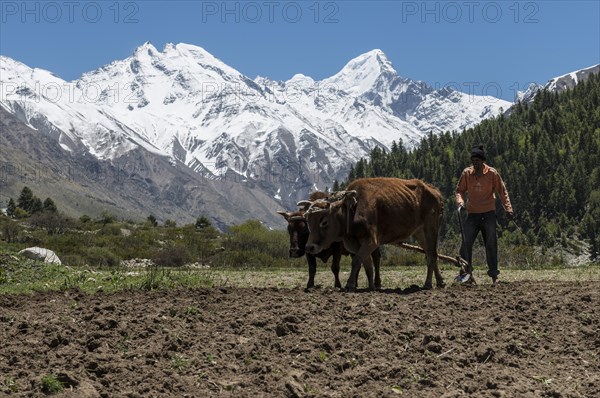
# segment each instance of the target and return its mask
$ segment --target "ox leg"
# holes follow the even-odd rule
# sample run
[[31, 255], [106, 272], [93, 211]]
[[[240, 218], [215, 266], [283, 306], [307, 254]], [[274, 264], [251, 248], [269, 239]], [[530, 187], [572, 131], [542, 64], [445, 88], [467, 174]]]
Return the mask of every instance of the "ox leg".
[[355, 291], [357, 286], [357, 278], [362, 262], [362, 260], [360, 256], [356, 254], [352, 256], [352, 268], [348, 279], [345, 287], [346, 291]]
[[308, 265], [309, 276], [307, 284], [306, 290], [309, 290], [314, 288], [314, 281], [316, 273], [317, 264], [316, 263], [316, 257], [313, 255], [307, 253], [306, 256], [307, 261]]
[[374, 280], [373, 275], [373, 262], [371, 258], [371, 253], [367, 254], [363, 257], [363, 265], [365, 269], [365, 273], [368, 281], [369, 290], [375, 290]]
[[[357, 289], [358, 287], [358, 281], [360, 273], [360, 267], [359, 269], [354, 276], [354, 279], [356, 283], [355, 285]], [[352, 260], [354, 259], [355, 255], [356, 254], [350, 254]], [[352, 273], [352, 270], [351, 271]]]
[[341, 252], [341, 245], [337, 245], [337, 247], [333, 252], [331, 268], [335, 280], [334, 283], [334, 287], [342, 289], [341, 288], [342, 286], [339, 277], [340, 268]]
[[379, 248], [377, 248], [372, 254], [371, 256], [373, 261], [375, 273], [375, 278], [374, 282], [376, 290], [377, 289], [381, 289], [382, 285], [381, 283], [380, 270], [381, 257], [381, 253]]
[[371, 259], [371, 254], [374, 249], [366, 248], [368, 249], [361, 249], [352, 259], [352, 270], [349, 278], [346, 285], [346, 291], [354, 291], [356, 288], [356, 279], [362, 263], [363, 267], [364, 266], [369, 288], [371, 290], [375, 289], [373, 278], [373, 263]]
[[376, 290], [380, 290], [381, 288], [380, 267], [381, 255], [380, 248], [377, 248], [372, 252], [371, 257], [373, 262], [375, 274], [374, 282], [374, 286]]
[[[354, 281], [356, 282], [355, 286], [358, 287], [358, 277], [360, 274], [360, 267], [354, 276]], [[354, 254], [350, 253], [350, 257], [354, 262], [354, 257], [356, 257], [356, 254]], [[352, 269], [350, 269], [350, 272], [352, 272]]]
[[422, 230], [420, 230], [413, 235], [424, 250], [426, 255], [427, 267], [427, 277], [423, 288], [427, 290], [432, 289], [432, 280], [435, 272], [436, 282], [438, 287], [444, 287], [445, 284], [437, 263], [437, 236], [433, 237]]

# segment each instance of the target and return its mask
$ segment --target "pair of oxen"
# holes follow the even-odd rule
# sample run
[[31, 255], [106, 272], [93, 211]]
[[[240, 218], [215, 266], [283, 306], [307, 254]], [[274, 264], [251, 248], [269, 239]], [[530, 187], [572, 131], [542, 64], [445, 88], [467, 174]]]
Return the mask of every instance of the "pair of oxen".
[[[360, 266], [364, 266], [369, 289], [373, 290], [381, 288], [379, 267], [381, 255], [379, 247], [384, 244], [394, 244], [410, 249], [424, 252], [427, 260], [427, 275], [423, 289], [431, 289], [434, 274], [437, 286], [442, 288], [445, 284], [437, 263], [438, 257], [456, 264], [459, 260], [437, 254], [439, 230], [441, 226], [443, 209], [443, 198], [438, 189], [418, 179], [407, 180], [394, 178], [366, 178], [353, 181], [346, 190], [330, 194], [315, 191], [308, 200], [298, 202], [300, 210], [292, 212], [278, 211], [287, 221], [290, 238], [290, 257], [306, 256], [309, 272], [307, 290], [314, 288], [314, 281], [318, 258], [325, 262], [332, 256], [331, 268], [335, 279], [335, 287], [341, 288], [339, 276], [341, 254], [352, 254], [352, 269], [345, 287], [347, 291], [355, 291]], [[403, 242], [411, 236], [415, 238], [420, 247]]]

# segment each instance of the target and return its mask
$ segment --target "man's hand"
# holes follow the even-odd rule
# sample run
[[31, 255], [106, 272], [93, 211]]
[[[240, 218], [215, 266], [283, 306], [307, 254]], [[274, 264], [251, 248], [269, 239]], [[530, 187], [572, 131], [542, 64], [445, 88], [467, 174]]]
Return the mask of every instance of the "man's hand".
[[511, 210], [510, 212], [507, 212], [506, 215], [508, 221], [513, 221], [514, 219], [514, 214]]

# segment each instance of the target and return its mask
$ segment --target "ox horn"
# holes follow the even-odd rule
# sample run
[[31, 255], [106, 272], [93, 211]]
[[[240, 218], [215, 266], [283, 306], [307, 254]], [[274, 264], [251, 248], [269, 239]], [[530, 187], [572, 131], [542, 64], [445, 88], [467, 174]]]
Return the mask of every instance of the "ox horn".
[[285, 217], [286, 217], [288, 213], [284, 211], [277, 211], [277, 213]]
[[[312, 202], [311, 206], [307, 209], [305, 213], [305, 217], [310, 214], [318, 212], [325, 211], [329, 210], [330, 204], [330, 202], [324, 199], [320, 199], [313, 202]], [[325, 204], [326, 206], [325, 208], [316, 206], [314, 206], [318, 204]]]
[[302, 207], [307, 208], [311, 206], [314, 203], [308, 200], [302, 200], [297, 203], [298, 208], [299, 207]]
[[288, 221], [301, 221], [305, 220], [304, 216], [296, 215], [298, 216], [293, 216], [288, 218]]

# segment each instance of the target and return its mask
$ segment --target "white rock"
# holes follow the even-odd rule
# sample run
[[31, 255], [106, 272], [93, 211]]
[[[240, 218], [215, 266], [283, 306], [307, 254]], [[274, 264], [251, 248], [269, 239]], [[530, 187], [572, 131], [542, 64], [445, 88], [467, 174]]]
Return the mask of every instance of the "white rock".
[[43, 248], [37, 247], [32, 247], [21, 250], [18, 254], [30, 259], [43, 261], [47, 263], [51, 263], [62, 264], [61, 260], [59, 258], [56, 253], [51, 250]]

